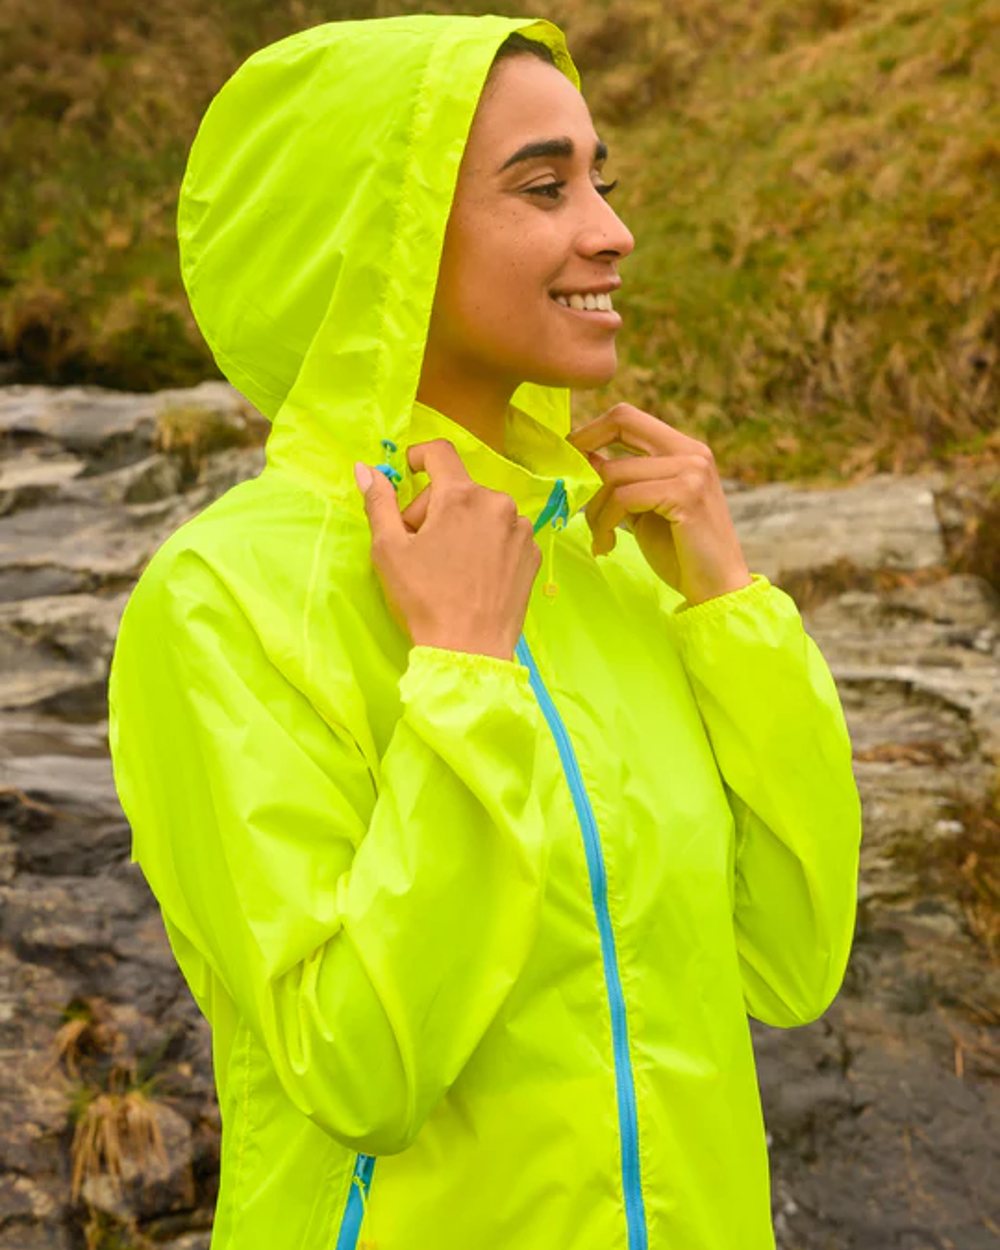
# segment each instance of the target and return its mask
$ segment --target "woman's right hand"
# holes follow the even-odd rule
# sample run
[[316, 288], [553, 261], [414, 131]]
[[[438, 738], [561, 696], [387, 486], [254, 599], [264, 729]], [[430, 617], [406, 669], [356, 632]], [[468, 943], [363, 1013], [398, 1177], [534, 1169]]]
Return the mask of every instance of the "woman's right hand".
[[513, 496], [480, 485], [471, 479], [453, 443], [441, 438], [410, 446], [406, 452], [411, 470], [427, 472], [432, 482], [400, 513], [394, 488], [380, 471], [368, 469], [372, 479], [367, 488], [355, 469], [372, 534], [371, 557], [391, 613], [414, 643], [482, 653], [512, 661], [542, 556], [530, 519], [519, 513]]

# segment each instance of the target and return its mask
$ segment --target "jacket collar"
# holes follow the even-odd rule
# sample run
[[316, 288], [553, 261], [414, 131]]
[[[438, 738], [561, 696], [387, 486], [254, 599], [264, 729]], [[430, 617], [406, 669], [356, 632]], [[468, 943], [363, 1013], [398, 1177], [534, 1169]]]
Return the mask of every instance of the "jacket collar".
[[[515, 405], [511, 406], [505, 433], [505, 455], [500, 454], [465, 427], [420, 401], [414, 401], [407, 446], [440, 437], [452, 442], [472, 479], [482, 486], [512, 495], [522, 514], [537, 522], [550, 502], [559, 482], [565, 497], [564, 519], [576, 514], [601, 486], [601, 479], [585, 457], [563, 437]], [[415, 484], [409, 488], [415, 496], [430, 480], [426, 474], [412, 472], [407, 467], [406, 474]]]
[[[431, 482], [428, 474], [410, 469], [405, 450], [411, 445], [442, 437], [453, 444], [472, 480], [485, 487], [512, 495], [520, 511], [539, 528], [560, 511], [565, 522], [582, 508], [602, 485], [601, 478], [583, 454], [547, 422], [539, 421], [512, 401], [505, 436], [506, 454], [501, 455], [467, 428], [424, 402], [413, 400], [409, 421], [401, 432], [387, 430], [358, 457], [380, 470], [394, 482], [401, 511]], [[353, 479], [343, 472], [343, 450], [338, 454], [329, 436], [330, 424], [298, 414], [294, 420], [285, 419], [291, 411], [287, 405], [275, 421], [265, 449], [268, 466], [351, 508], [361, 506]]]

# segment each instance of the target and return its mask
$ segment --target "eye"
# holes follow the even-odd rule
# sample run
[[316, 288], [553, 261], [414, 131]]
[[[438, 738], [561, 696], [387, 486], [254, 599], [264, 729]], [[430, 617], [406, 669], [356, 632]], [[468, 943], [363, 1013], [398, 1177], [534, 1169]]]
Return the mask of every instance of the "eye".
[[[566, 185], [564, 180], [525, 189], [528, 194], [540, 195], [555, 201], [559, 198], [558, 193], [559, 189]], [[595, 189], [606, 199], [618, 185], [618, 179], [608, 184], [595, 184]]]

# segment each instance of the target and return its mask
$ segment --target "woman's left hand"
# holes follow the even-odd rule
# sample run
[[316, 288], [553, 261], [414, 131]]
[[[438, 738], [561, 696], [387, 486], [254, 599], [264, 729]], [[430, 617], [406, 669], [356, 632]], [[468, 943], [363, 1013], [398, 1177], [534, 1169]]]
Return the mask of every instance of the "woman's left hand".
[[[588, 458], [605, 483], [584, 509], [592, 532], [595, 556], [611, 551], [616, 543], [615, 526], [625, 520], [652, 570], [692, 605], [751, 584], [752, 579], [730, 515], [712, 451], [707, 445], [630, 404], [621, 402], [567, 436], [568, 441]], [[615, 459], [596, 450], [616, 442], [640, 454]]]

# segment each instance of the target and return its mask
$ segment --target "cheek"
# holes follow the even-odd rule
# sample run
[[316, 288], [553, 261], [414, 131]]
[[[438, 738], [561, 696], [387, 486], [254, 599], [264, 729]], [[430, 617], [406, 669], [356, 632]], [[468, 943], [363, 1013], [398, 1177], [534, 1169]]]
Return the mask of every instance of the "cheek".
[[538, 212], [528, 210], [505, 215], [483, 213], [458, 215], [450, 222], [439, 276], [437, 301], [452, 338], [485, 347], [500, 333], [506, 340], [519, 325], [534, 343], [545, 326], [547, 290], [565, 264], [556, 253], [553, 232]]

